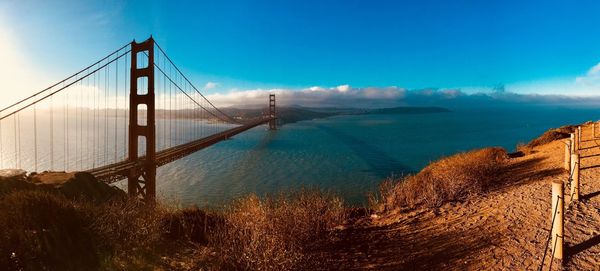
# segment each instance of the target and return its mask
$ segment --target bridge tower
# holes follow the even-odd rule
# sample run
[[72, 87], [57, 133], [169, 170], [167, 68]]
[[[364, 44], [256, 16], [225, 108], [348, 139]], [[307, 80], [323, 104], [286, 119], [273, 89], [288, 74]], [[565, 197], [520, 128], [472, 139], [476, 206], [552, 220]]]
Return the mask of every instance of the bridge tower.
[[[269, 97], [269, 117], [274, 118], [276, 117], [276, 107], [275, 94], [270, 94]], [[276, 119], [273, 119], [269, 121], [269, 129], [272, 130], [276, 130], [277, 128], [277, 126]]]
[[[128, 138], [129, 142], [128, 151], [128, 160], [139, 164], [130, 170], [128, 178], [128, 194], [132, 197], [141, 197], [148, 203], [152, 204], [155, 200], [156, 188], [156, 150], [155, 145], [156, 141], [155, 120], [155, 96], [154, 73], [154, 39], [151, 37], [147, 40], [137, 44], [134, 40], [131, 44], [130, 92], [129, 113], [129, 129]], [[144, 139], [141, 144], [145, 144], [145, 154], [139, 155], [139, 149], [140, 139]], [[144, 67], [139, 67], [140, 62], [149, 64]], [[141, 62], [145, 57], [148, 60]]]

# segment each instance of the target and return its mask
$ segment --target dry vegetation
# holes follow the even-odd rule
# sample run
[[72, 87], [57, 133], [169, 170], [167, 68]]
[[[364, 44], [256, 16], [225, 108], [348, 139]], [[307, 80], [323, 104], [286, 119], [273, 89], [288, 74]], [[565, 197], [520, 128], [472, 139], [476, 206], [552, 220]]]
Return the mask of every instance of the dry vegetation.
[[494, 184], [507, 158], [507, 152], [501, 148], [486, 148], [457, 154], [432, 163], [416, 174], [397, 179], [388, 179], [380, 185], [380, 204], [387, 210], [399, 208], [432, 207], [437, 207], [446, 202], [466, 199], [469, 195], [483, 192]]
[[570, 133], [574, 132], [577, 126], [570, 125], [566, 125], [568, 126], [563, 126], [559, 128], [549, 130], [545, 132], [540, 136], [527, 144], [518, 147], [519, 150], [528, 153], [535, 147], [549, 143], [553, 141], [570, 137]]
[[[309, 262], [305, 252], [310, 244], [319, 238], [327, 238], [327, 231], [342, 222], [344, 208], [341, 199], [316, 191], [306, 191], [264, 199], [251, 196], [237, 201], [224, 211], [208, 213], [199, 209], [171, 210], [158, 206], [152, 209], [143, 208], [136, 200], [115, 200], [99, 204], [79, 199], [68, 198], [59, 193], [22, 190], [0, 194], [0, 267], [4, 270], [166, 270], [179, 269], [252, 270], [287, 270], [300, 268]], [[172, 263], [178, 259], [185, 263]]]
[[[503, 148], [486, 148], [457, 154], [435, 161], [416, 174], [396, 179], [390, 178], [380, 183], [378, 195], [370, 197], [370, 205], [373, 209], [382, 210], [388, 210], [400, 208], [431, 207], [438, 207], [446, 202], [464, 200], [470, 195], [484, 192], [495, 185], [502, 181], [500, 177], [509, 156]], [[537, 138], [528, 143], [518, 147], [519, 151], [526, 153], [530, 153], [534, 147], [546, 144], [556, 140], [567, 138], [574, 132], [576, 126], [569, 125], [547, 131]]]
[[253, 196], [236, 201], [225, 213], [225, 222], [210, 237], [210, 243], [216, 250], [221, 265], [232, 269], [255, 270], [289, 270], [308, 269], [312, 263], [308, 255], [307, 251], [315, 241], [327, 237], [328, 232], [334, 227], [342, 223], [344, 219], [344, 207], [342, 202], [338, 197], [318, 192], [310, 192], [302, 191], [288, 195], [281, 195], [263, 200]]

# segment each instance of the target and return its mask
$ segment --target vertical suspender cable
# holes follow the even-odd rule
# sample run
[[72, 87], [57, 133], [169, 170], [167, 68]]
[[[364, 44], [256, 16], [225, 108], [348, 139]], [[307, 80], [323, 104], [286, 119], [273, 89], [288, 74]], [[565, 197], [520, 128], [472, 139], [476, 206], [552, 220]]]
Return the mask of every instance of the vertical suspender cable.
[[94, 73], [93, 78], [94, 91], [93, 96], [93, 131], [92, 140], [93, 144], [92, 149], [92, 167], [95, 168], [96, 166], [96, 151], [98, 147], [98, 145], [96, 141], [97, 139], [97, 128], [98, 124], [97, 119], [97, 104], [98, 90], [99, 90], [97, 82], [97, 78], [96, 73]]
[[2, 121], [0, 121], [0, 168], [3, 168], [3, 156], [2, 141], [3, 137], [2, 136]]
[[91, 129], [90, 116], [91, 107], [90, 100], [90, 80], [89, 75], [86, 80], [86, 91], [85, 89], [86, 95], [86, 135], [85, 139], [86, 143], [86, 167], [90, 167], [91, 166], [90, 161], [90, 154], [91, 156], [90, 145], [89, 134]]
[[3, 168], [3, 158], [2, 141], [3, 137], [2, 136], [2, 121], [0, 121], [0, 168]]
[[118, 61], [116, 61], [115, 76], [115, 104], [114, 125], [114, 161], [112, 162], [118, 162], [117, 153], [117, 127], [118, 107], [118, 99], [117, 101], [118, 95]]
[[78, 82], [78, 83], [74, 85], [75, 91], [74, 89], [75, 99], [74, 103], [75, 109], [75, 149], [74, 147], [75, 153], [74, 152], [75, 157], [75, 170], [79, 170], [79, 129], [80, 131], [79, 122], [79, 113], [80, 107], [79, 105], [80, 99], [79, 95], [81, 91], [80, 82]]
[[50, 96], [50, 122], [49, 120], [50, 128], [50, 170], [54, 170], [54, 139], [53, 141], [54, 133], [54, 127], [53, 123], [54, 115], [54, 111], [53, 96]]
[[77, 161], [79, 162], [79, 170], [83, 169], [83, 115], [83, 80], [80, 79], [80, 88], [78, 92], [78, 103], [77, 103], [79, 107], [78, 111], [78, 115], [79, 129], [77, 130], [79, 139], [78, 148], [78, 155], [79, 157]]
[[34, 169], [36, 173], [38, 170], [38, 162], [37, 164], [38, 159], [37, 154], [38, 154], [37, 147], [37, 104], [34, 104], [33, 108], [34, 114], [34, 156]]
[[[182, 107], [181, 102], [181, 95], [177, 94], [177, 100], [176, 98], [177, 104], [177, 112], [178, 112], [176, 120], [177, 120], [177, 145], [181, 144], [181, 111]], [[176, 73], [176, 77], [177, 79], [179, 78], [178, 73]], [[177, 83], [176, 83], [179, 87], [179, 80], [176, 80]]]
[[66, 131], [67, 133], [66, 126], [66, 115], [67, 117], [66, 111], [66, 107], [68, 102], [66, 96], [67, 98], [66, 93], [69, 91], [67, 91], [63, 93], [63, 101], [62, 112], [63, 118], [62, 123], [63, 135], [62, 133], [63, 153], [62, 157], [63, 159], [63, 170], [66, 171], [66, 150], [67, 146], [66, 141]]
[[[175, 146], [179, 145], [180, 135], [180, 96], [178, 92], [174, 90], [175, 99], [174, 97], [175, 109], [174, 114], [175, 114], [174, 118], [175, 128], [175, 140], [174, 144]], [[177, 79], [174, 84], [174, 88], [177, 87], [178, 89], [178, 84]], [[175, 73], [176, 79], [177, 77], [177, 73]]]
[[[163, 137], [163, 148], [166, 148], [167, 144], [167, 140], [166, 117], [166, 100], [167, 102], [166, 93], [166, 81], [167, 81], [164, 75], [162, 75], [163, 81], [163, 119], [162, 117], [163, 132], [164, 136]], [[165, 59], [163, 56], [162, 61], [163, 59], [163, 65], [162, 67], [164, 70], [165, 66]]]
[[104, 148], [104, 158], [103, 165], [107, 164], [108, 142], [108, 86], [109, 66], [105, 66], [104, 81], [104, 97], [105, 95], [104, 104], [104, 138], [103, 142]]
[[[172, 147], [172, 133], [173, 135], [172, 126], [172, 82], [169, 82], [169, 147]], [[169, 67], [169, 73], [171, 73], [171, 67]]]
[[[179, 122], [180, 105], [179, 104], [179, 96], [176, 90], [175, 93], [175, 102], [174, 100], [175, 106], [175, 115], [174, 119], [175, 125], [175, 141], [174, 145], [177, 146], [179, 143], [179, 131], [180, 127]], [[176, 80], [175, 81], [174, 86], [177, 87], [178, 87], [177, 77], [177, 73], [175, 73]]]
[[17, 132], [16, 137], [18, 140], [18, 168], [21, 169], [21, 148], [20, 127], [21, 129], [20, 120], [20, 113], [18, 113], [17, 116]]
[[127, 82], [128, 78], [127, 74], [128, 68], [128, 58], [129, 57], [125, 56], [125, 66], [124, 73], [125, 71], [124, 90], [124, 95], [125, 93], [124, 100], [124, 130], [123, 137], [124, 155], [124, 159], [128, 158], [127, 157], [127, 139], [128, 135], [127, 128], [127, 123], [128, 111], [127, 109], [128, 105], [128, 101]]
[[66, 100], [65, 105], [66, 109], [65, 114], [66, 123], [65, 132], [65, 142], [66, 140], [65, 149], [65, 170], [66, 172], [69, 168], [70, 161], [69, 160], [69, 102], [70, 104], [68, 92], [67, 90], [65, 93]]
[[14, 132], [14, 151], [15, 157], [14, 161], [15, 163], [15, 168], [19, 168], [17, 162], [18, 158], [17, 151], [17, 119], [16, 115], [13, 115], [13, 119], [14, 123], [13, 122]]

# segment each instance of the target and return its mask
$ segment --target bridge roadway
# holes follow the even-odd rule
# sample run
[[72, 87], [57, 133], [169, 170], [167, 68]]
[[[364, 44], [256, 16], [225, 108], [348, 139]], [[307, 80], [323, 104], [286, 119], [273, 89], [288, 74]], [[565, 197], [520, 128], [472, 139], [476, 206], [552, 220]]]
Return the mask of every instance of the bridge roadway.
[[[156, 155], [156, 166], [158, 167], [179, 159], [224, 140], [250, 129], [276, 119], [276, 117], [265, 117], [258, 120], [247, 123], [243, 125], [203, 138], [157, 152]], [[144, 155], [135, 161], [131, 161], [127, 160], [120, 162], [92, 169], [85, 171], [92, 174], [98, 179], [108, 183], [112, 183], [127, 177], [131, 169], [142, 166], [145, 162]]]

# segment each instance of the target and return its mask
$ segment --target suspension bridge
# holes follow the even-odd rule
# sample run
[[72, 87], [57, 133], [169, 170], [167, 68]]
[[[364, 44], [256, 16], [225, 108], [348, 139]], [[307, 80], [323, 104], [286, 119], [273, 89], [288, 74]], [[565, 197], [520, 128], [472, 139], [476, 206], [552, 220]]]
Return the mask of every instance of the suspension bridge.
[[140, 197], [149, 202], [154, 202], [156, 195], [156, 168], [184, 157], [249, 129], [265, 124], [272, 130], [276, 129], [276, 114], [275, 95], [269, 95], [268, 107], [261, 116], [247, 117], [234, 117], [214, 105], [202, 93], [182, 72], [151, 36], [147, 41], [128, 43], [78, 72], [36, 93], [0, 110], [0, 168], [14, 167], [31, 171], [85, 171], [108, 183], [127, 179], [128, 194], [133, 197]]

